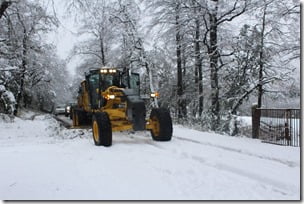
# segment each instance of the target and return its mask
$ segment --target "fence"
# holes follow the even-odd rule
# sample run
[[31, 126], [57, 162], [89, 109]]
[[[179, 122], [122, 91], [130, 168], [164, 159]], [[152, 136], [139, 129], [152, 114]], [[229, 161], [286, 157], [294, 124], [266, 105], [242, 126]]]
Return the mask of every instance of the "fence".
[[300, 109], [261, 109], [254, 107], [252, 109], [252, 137], [261, 139], [265, 142], [282, 145], [299, 147], [301, 143], [301, 132], [300, 130], [301, 126], [301, 122]]

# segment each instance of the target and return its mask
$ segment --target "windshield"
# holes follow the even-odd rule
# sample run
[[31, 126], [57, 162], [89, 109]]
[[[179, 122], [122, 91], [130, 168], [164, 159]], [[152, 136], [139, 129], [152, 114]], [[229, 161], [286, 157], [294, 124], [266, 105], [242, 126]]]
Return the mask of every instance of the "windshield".
[[108, 87], [113, 86], [121, 87], [120, 82], [120, 77], [118, 73], [114, 74], [101, 74], [101, 87], [102, 91], [105, 91]]
[[[108, 88], [112, 86], [116, 86], [120, 88], [128, 88], [136, 90], [134, 91], [138, 93], [139, 93], [140, 88], [139, 83], [140, 85], [140, 78], [139, 74], [135, 73], [131, 73], [129, 77], [128, 74], [124, 73], [116, 72], [118, 73], [108, 74], [98, 74], [98, 73], [90, 75], [89, 79], [89, 83], [90, 89], [95, 90], [98, 88], [100, 88], [102, 92], [106, 90]], [[95, 98], [94, 95], [93, 98]], [[99, 79], [100, 76], [100, 81]]]

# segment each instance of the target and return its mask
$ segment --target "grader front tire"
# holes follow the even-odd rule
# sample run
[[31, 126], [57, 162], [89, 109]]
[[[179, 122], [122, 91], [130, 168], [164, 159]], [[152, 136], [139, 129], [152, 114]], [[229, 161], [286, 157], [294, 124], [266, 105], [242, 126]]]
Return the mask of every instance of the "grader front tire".
[[112, 129], [109, 117], [107, 113], [105, 112], [100, 112], [102, 113], [97, 113], [93, 115], [92, 120], [92, 128], [94, 144], [97, 146], [105, 146], [107, 147], [112, 145]]
[[158, 141], [170, 141], [172, 137], [173, 128], [172, 127], [172, 120], [170, 114], [168, 110], [163, 108], [156, 108], [151, 111], [150, 119], [153, 128], [151, 130], [150, 129], [153, 140]]

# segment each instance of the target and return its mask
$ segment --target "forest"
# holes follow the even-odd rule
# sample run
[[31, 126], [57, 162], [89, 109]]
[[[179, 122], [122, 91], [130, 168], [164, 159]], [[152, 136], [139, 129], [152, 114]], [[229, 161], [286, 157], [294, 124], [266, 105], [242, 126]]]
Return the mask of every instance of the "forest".
[[[79, 85], [85, 72], [93, 68], [108, 67], [124, 67], [141, 74], [141, 94], [158, 91], [160, 96], [158, 100], [159, 106], [169, 108], [175, 124], [194, 125], [206, 130], [229, 133], [229, 125], [235, 121], [236, 116], [251, 114], [251, 106], [256, 103], [258, 107], [281, 108], [300, 108], [300, 1], [294, 0], [149, 0], [65, 0], [65, 10], [81, 28], [77, 32], [77, 36], [85, 36], [84, 40], [74, 46], [67, 59], [63, 59], [58, 55], [56, 46], [47, 40], [48, 34], [56, 31], [62, 25], [54, 8], [55, 0], [0, 0], [0, 113], [11, 115], [18, 115], [19, 110], [28, 108], [41, 111], [52, 112], [56, 104], [75, 101]], [[79, 55], [82, 61], [75, 67], [75, 75], [71, 76], [67, 68], [68, 61]]]

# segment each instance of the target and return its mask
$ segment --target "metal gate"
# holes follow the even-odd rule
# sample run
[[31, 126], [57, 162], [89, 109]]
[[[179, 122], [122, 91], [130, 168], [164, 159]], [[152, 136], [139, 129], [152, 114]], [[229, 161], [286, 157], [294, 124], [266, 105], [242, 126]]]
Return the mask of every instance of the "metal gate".
[[301, 124], [300, 109], [263, 109], [253, 108], [252, 113], [252, 128], [253, 138], [258, 138], [266, 142], [280, 145], [293, 146], [299, 147], [301, 143]]

